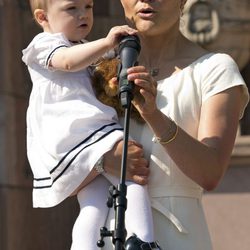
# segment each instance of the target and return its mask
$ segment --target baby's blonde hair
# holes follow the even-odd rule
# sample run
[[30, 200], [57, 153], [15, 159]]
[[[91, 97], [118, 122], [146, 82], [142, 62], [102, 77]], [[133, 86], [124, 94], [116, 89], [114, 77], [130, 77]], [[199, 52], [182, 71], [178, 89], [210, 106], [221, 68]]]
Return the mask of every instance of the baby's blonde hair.
[[40, 9], [47, 10], [47, 8], [49, 0], [29, 0], [32, 13], [33, 14], [35, 13], [33, 12], [37, 9]]

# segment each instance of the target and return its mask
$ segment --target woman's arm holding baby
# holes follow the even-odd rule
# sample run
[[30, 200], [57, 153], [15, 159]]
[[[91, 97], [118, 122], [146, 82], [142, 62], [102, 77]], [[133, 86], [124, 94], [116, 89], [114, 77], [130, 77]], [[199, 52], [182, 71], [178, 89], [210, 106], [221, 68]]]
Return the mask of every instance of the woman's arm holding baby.
[[[142, 146], [134, 141], [128, 141], [127, 166], [127, 174], [126, 179], [133, 181], [138, 184], [143, 185], [148, 184], [149, 173], [148, 162], [143, 156], [143, 150]], [[106, 172], [110, 174], [119, 178], [120, 176], [122, 153], [123, 145], [123, 141], [118, 141], [112, 149], [104, 154], [104, 168]], [[80, 190], [87, 185], [94, 179], [99, 175], [94, 167], [89, 174], [84, 180], [81, 184], [71, 195], [75, 195]]]

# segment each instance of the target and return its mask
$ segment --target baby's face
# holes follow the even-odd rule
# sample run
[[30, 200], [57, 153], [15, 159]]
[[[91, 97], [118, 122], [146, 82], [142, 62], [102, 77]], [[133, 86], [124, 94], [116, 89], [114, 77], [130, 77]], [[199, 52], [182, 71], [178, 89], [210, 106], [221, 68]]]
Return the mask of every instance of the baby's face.
[[48, 26], [48, 32], [54, 33], [58, 33], [60, 32], [64, 34], [69, 40], [74, 41], [78, 41], [86, 37], [89, 33], [92, 27], [93, 23], [93, 0], [50, 0], [49, 3], [47, 12]]

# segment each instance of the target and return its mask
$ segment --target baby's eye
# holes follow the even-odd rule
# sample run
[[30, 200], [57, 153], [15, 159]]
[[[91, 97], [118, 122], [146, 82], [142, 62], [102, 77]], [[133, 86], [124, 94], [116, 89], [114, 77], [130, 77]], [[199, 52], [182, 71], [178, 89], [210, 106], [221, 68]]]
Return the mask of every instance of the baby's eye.
[[75, 10], [77, 8], [75, 6], [71, 6], [66, 9], [70, 11], [71, 10]]
[[92, 9], [93, 8], [93, 4], [88, 4], [90, 5], [86, 5], [86, 9]]

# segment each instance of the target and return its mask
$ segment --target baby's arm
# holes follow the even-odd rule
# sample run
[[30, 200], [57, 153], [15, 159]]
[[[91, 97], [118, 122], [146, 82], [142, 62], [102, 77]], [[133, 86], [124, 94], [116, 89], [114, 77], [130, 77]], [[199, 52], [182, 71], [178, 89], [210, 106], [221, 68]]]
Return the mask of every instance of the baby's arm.
[[100, 39], [90, 42], [84, 44], [80, 44], [67, 48], [61, 48], [56, 51], [53, 56], [50, 62], [50, 66], [55, 69], [63, 71], [67, 71], [74, 72], [85, 68], [98, 59], [109, 50], [115, 47], [119, 42], [122, 36], [128, 35], [132, 35], [136, 33], [136, 30], [133, 29], [126, 25], [120, 26], [113, 27], [105, 38]]

